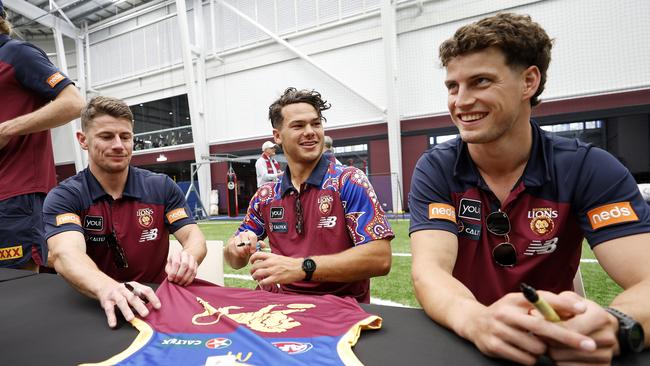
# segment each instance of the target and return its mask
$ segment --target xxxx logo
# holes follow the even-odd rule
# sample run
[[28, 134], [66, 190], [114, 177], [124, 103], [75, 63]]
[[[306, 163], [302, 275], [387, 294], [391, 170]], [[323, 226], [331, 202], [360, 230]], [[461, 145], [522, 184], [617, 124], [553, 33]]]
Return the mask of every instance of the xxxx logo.
[[21, 258], [23, 257], [23, 253], [22, 246], [15, 246], [13, 247], [1, 248], [0, 251], [0, 260], [8, 260]]

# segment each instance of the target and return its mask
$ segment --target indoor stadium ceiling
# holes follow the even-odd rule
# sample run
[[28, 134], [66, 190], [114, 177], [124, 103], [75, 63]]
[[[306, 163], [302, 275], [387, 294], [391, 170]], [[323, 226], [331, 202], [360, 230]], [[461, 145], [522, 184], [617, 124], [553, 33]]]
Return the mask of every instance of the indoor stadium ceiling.
[[[83, 29], [85, 22], [90, 26], [112, 16], [125, 12], [146, 3], [157, 3], [161, 0], [43, 0], [3, 0], [8, 14], [8, 19], [13, 26], [15, 32], [20, 38], [29, 39], [38, 38], [43, 36], [48, 37], [52, 35], [52, 29], [41, 24], [36, 20], [51, 15], [55, 16], [65, 22], [69, 22], [79, 29]], [[29, 17], [19, 13], [13, 5], [19, 4], [23, 3], [21, 8], [33, 6], [41, 10], [41, 14], [35, 17]], [[49, 3], [53, 3], [52, 7]]]

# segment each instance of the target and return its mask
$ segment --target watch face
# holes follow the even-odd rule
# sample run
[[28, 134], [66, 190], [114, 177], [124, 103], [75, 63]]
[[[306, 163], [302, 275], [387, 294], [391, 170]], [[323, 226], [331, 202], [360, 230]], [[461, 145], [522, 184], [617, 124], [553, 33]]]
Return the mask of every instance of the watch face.
[[315, 262], [311, 259], [305, 259], [302, 266], [304, 271], [307, 272], [312, 272], [315, 270], [316, 266]]
[[643, 349], [644, 343], [644, 334], [643, 329], [637, 322], [630, 330], [629, 335], [629, 339], [630, 345], [633, 351], [638, 352]]

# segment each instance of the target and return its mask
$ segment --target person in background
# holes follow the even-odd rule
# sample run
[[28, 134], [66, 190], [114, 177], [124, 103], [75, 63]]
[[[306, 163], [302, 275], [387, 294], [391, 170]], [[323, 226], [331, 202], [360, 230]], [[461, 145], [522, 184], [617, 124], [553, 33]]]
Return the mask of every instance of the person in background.
[[[182, 191], [168, 176], [130, 166], [133, 146], [133, 114], [124, 102], [115, 98], [99, 96], [90, 100], [81, 113], [82, 131], [76, 133], [81, 148], [88, 151], [89, 167], [65, 180], [48, 194], [43, 209], [46, 237], [54, 269], [79, 291], [99, 301], [107, 316], [108, 326], [116, 326], [116, 305], [127, 321], [134, 318], [133, 310], [143, 317], [149, 314], [143, 301], [150, 301], [156, 309], [162, 305], [151, 288], [141, 283], [160, 283], [165, 280], [186, 286], [195, 279], [197, 268], [207, 253], [204, 236], [191, 216]], [[184, 250], [169, 254], [169, 236], [171, 232], [180, 243]]]
[[[322, 111], [329, 109], [329, 105], [317, 91], [289, 89], [269, 107], [269, 118], [272, 125], [275, 142], [281, 146], [287, 159], [287, 169], [278, 182], [262, 185], [251, 199], [247, 213], [240, 227], [224, 248], [225, 262], [237, 270], [252, 262], [251, 274], [263, 289], [301, 294], [349, 296], [366, 303], [370, 300], [370, 277], [388, 274], [391, 264], [390, 240], [395, 236], [367, 176], [360, 169], [334, 164], [323, 156], [324, 135]], [[272, 253], [257, 250], [257, 244], [268, 247], [263, 241], [267, 236]]]
[[257, 179], [257, 186], [259, 187], [268, 182], [276, 182], [283, 173], [279, 164], [274, 157], [276, 153], [276, 145], [270, 141], [265, 141], [262, 146], [262, 154], [255, 164]]
[[329, 160], [335, 163], [336, 164], [341, 165], [341, 163], [335, 156], [333, 150], [333, 139], [329, 136], [324, 136], [324, 150], [323, 155]]
[[[449, 115], [461, 134], [459, 138], [435, 146], [420, 158], [413, 173], [409, 205], [411, 212], [412, 275], [417, 297], [428, 316], [474, 343], [486, 355], [531, 365], [542, 355], [547, 354], [558, 364], [610, 364], [614, 355], [627, 352], [638, 352], [650, 343], [650, 337], [644, 337], [642, 328], [650, 329], [650, 307], [647, 303], [650, 283], [650, 210], [643, 200], [629, 171], [609, 153], [574, 139], [562, 138], [546, 132], [531, 120], [532, 108], [537, 105], [545, 84], [551, 56], [552, 41], [543, 28], [528, 16], [502, 13], [462, 27], [440, 46], [440, 60], [445, 68]], [[605, 309], [573, 292], [573, 279], [579, 264], [584, 236], [604, 269], [624, 290]], [[562, 324], [544, 320], [519, 290], [522, 283], [532, 285], [560, 315]]]
[[84, 101], [79, 92], [70, 79], [52, 64], [44, 52], [31, 43], [10, 39], [11, 29], [3, 4], [0, 0], [0, 211], [0, 267], [19, 268], [38, 271], [40, 265], [46, 265], [48, 254], [43, 235], [41, 210], [45, 194], [57, 184], [50, 130], [79, 117]]

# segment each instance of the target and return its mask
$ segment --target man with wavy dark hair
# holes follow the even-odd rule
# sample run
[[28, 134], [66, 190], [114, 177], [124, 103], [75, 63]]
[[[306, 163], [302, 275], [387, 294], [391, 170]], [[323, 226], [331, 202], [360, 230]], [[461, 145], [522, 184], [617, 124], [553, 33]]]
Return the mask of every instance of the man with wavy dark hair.
[[78, 117], [85, 102], [71, 80], [54, 66], [43, 51], [32, 44], [10, 38], [11, 26], [6, 18], [7, 14], [0, 0], [0, 267], [20, 268], [38, 271], [39, 265], [46, 264], [48, 253], [43, 234], [41, 210], [45, 194], [57, 184], [50, 129], [63, 125]]
[[[250, 202], [246, 217], [237, 231], [224, 248], [224, 258], [229, 265], [237, 269], [252, 262], [251, 275], [265, 290], [304, 294], [349, 296], [366, 303], [370, 301], [369, 278], [386, 274], [390, 270], [391, 260], [390, 241], [394, 236], [376, 195], [365, 174], [357, 168], [337, 165], [323, 156], [324, 134], [322, 112], [330, 107], [317, 91], [289, 88], [269, 107], [269, 118], [272, 124], [275, 143], [281, 146], [287, 160], [287, 169], [277, 182], [266, 183], [260, 187]], [[270, 253], [258, 250], [257, 245], [267, 247], [263, 240], [269, 238]]]
[[[485, 354], [526, 364], [534, 364], [539, 355], [546, 353], [559, 364], [609, 364], [616, 353], [640, 351], [650, 340], [643, 337], [643, 327], [650, 330], [650, 308], [646, 303], [650, 289], [650, 250], [650, 211], [643, 200], [629, 171], [607, 152], [576, 140], [558, 137], [547, 133], [531, 120], [532, 107], [538, 104], [549, 64], [552, 41], [542, 27], [525, 15], [499, 14], [462, 27], [440, 46], [440, 58], [445, 70], [449, 113], [461, 137], [433, 147], [420, 158], [413, 174], [409, 204], [411, 212], [412, 272], [417, 298], [431, 318], [472, 342]], [[582, 242], [585, 236], [604, 269], [625, 290], [605, 309], [573, 292], [573, 279], [579, 264]], [[542, 320], [519, 290], [522, 282], [534, 286], [560, 315], [563, 325]]]

